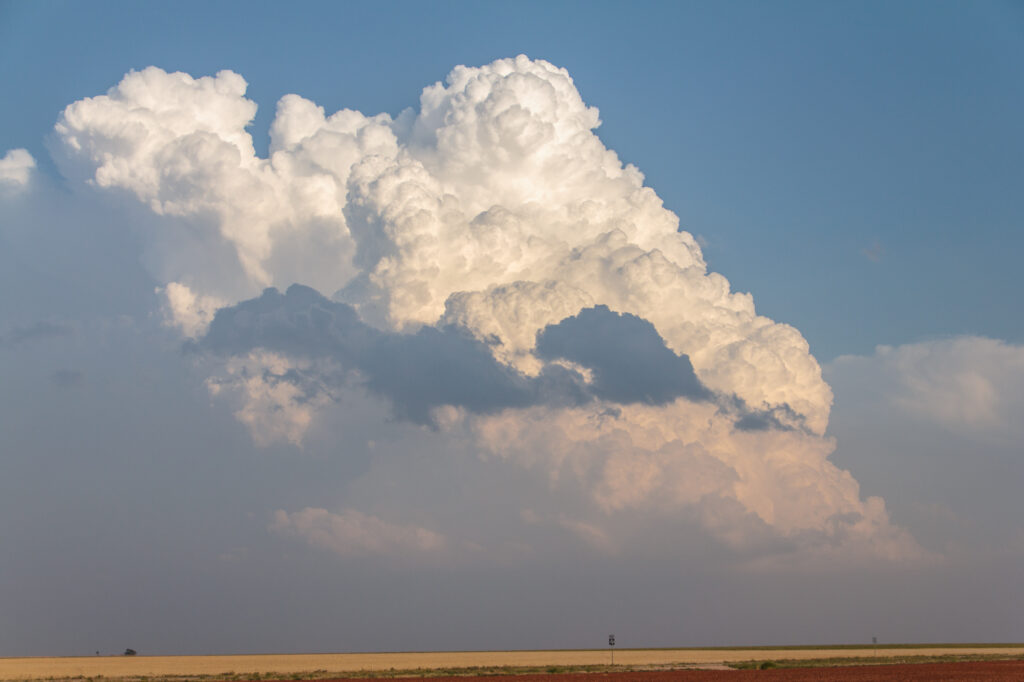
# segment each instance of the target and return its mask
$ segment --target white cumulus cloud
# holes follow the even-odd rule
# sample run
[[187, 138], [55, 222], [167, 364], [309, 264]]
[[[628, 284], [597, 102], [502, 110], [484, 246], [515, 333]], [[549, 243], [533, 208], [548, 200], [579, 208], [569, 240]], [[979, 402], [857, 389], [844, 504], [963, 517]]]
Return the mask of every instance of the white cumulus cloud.
[[872, 356], [842, 356], [833, 362], [830, 370], [837, 379], [875, 393], [891, 409], [940, 429], [997, 438], [1024, 438], [1024, 425], [1019, 418], [1024, 406], [1024, 346], [982, 337], [962, 336], [898, 346], [879, 346]]
[[[238, 396], [238, 413], [259, 442], [300, 441], [321, 408], [330, 403], [332, 381], [360, 384], [392, 401], [396, 413], [468, 440], [487, 455], [515, 461], [560, 485], [579, 486], [591, 502], [591, 517], [572, 522], [603, 546], [614, 545], [601, 520], [625, 511], [656, 515], [689, 514], [726, 543], [743, 544], [753, 523], [797, 544], [844, 544], [856, 536], [882, 556], [914, 552], [914, 541], [890, 524], [881, 498], [861, 499], [857, 481], [827, 460], [834, 444], [825, 436], [833, 395], [799, 330], [757, 314], [750, 294], [732, 292], [727, 278], [708, 270], [699, 246], [632, 165], [626, 165], [598, 138], [599, 111], [586, 105], [566, 69], [522, 56], [472, 68], [461, 66], [421, 93], [419, 107], [394, 117], [345, 109], [331, 114], [297, 94], [278, 102], [268, 159], [257, 156], [246, 128], [256, 113], [241, 76], [227, 70], [201, 79], [152, 67], [128, 74], [109, 93], [69, 104], [56, 124], [61, 167], [67, 175], [135, 198], [168, 220], [151, 239], [170, 319], [187, 336], [204, 339], [228, 356], [210, 390]], [[359, 544], [356, 528], [378, 522], [308, 510], [278, 519], [283, 526], [315, 534], [320, 544]], [[332, 299], [332, 306], [298, 290], [253, 301], [265, 286], [284, 290], [298, 282]], [[505, 392], [491, 402], [473, 390], [474, 377]], [[560, 328], [558, 352], [538, 349], [538, 337]], [[652, 386], [626, 386], [635, 367]], [[468, 364], [449, 376], [436, 368], [457, 366], [461, 356]], [[675, 382], [658, 384], [660, 361]]]

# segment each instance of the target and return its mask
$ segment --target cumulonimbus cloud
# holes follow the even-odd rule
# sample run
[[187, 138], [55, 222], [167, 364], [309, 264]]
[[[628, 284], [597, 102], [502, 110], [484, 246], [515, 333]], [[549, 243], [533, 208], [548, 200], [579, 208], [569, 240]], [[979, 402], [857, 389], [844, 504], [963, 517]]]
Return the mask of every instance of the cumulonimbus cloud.
[[199, 349], [221, 355], [224, 370], [210, 381], [212, 390], [239, 396], [238, 417], [251, 426], [257, 439], [298, 441], [339, 382], [354, 382], [389, 400], [397, 415], [469, 439], [484, 453], [515, 460], [552, 480], [585, 488], [597, 519], [625, 510], [658, 515], [689, 513], [726, 542], [741, 543], [751, 523], [808, 546], [837, 546], [853, 542], [890, 557], [913, 552], [913, 541], [890, 524], [880, 498], [861, 499], [856, 480], [827, 461], [833, 445], [824, 435], [833, 396], [799, 331], [756, 314], [751, 295], [732, 292], [726, 278], [707, 270], [700, 248], [632, 165], [624, 165], [594, 132], [600, 122], [597, 110], [585, 104], [566, 70], [521, 56], [474, 68], [460, 67], [422, 92], [418, 110], [368, 116], [348, 109], [331, 114], [296, 94], [279, 101], [267, 159], [257, 156], [246, 128], [256, 112], [242, 77], [228, 70], [203, 79], [153, 68], [130, 73], [106, 94], [69, 104], [58, 121], [59, 163], [65, 174], [134, 197], [170, 220], [153, 237], [169, 318]]

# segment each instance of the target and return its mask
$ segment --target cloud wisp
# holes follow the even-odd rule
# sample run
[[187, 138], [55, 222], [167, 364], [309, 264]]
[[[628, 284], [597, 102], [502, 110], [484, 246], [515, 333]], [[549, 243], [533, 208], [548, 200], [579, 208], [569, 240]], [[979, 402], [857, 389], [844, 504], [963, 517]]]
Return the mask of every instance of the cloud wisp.
[[26, 189], [29, 184], [37, 162], [26, 149], [11, 149], [0, 160], [0, 190], [19, 191]]
[[[608, 521], [621, 513], [657, 519], [686, 517], [728, 546], [749, 546], [767, 536], [794, 550], [833, 553], [851, 548], [877, 556], [906, 559], [917, 551], [912, 539], [890, 523], [881, 498], [861, 499], [858, 482], [827, 460], [834, 444], [824, 436], [833, 396], [799, 331], [756, 314], [751, 295], [731, 291], [727, 279], [707, 269], [700, 248], [632, 165], [624, 165], [594, 132], [600, 123], [597, 110], [585, 104], [566, 70], [521, 56], [473, 68], [457, 66], [445, 80], [423, 89], [418, 110], [369, 116], [347, 109], [332, 113], [295, 94], [278, 102], [268, 158], [257, 157], [246, 127], [256, 113], [241, 76], [227, 70], [201, 79], [152, 67], [128, 74], [109, 93], [69, 104], [56, 124], [58, 165], [68, 177], [134, 198], [162, 217], [145, 234], [169, 319], [197, 351], [218, 358], [219, 368], [208, 382], [212, 392], [233, 401], [257, 442], [288, 441], [297, 444], [342, 387], [357, 387], [389, 402], [395, 416], [440, 432], [486, 456], [513, 462], [551, 482], [581, 491], [587, 505], [577, 516], [553, 515], [563, 527], [586, 528], [606, 551], [617, 543]], [[278, 517], [276, 525], [326, 546], [360, 544], [354, 528], [377, 527], [382, 536], [421, 537], [400, 524], [386, 527], [349, 509], [339, 515], [313, 508]]]
[[47, 339], [66, 337], [73, 335], [75, 331], [74, 327], [67, 323], [42, 320], [29, 325], [13, 327], [5, 333], [0, 335], [0, 346], [14, 347], [19, 345], [28, 344]]
[[364, 514], [355, 510], [344, 510], [336, 514], [320, 508], [306, 508], [299, 511], [290, 513], [280, 510], [275, 513], [271, 527], [273, 531], [296, 536], [316, 546], [344, 557], [379, 556], [439, 556], [448, 549], [449, 541], [442, 535], [422, 527], [390, 523], [374, 516]]

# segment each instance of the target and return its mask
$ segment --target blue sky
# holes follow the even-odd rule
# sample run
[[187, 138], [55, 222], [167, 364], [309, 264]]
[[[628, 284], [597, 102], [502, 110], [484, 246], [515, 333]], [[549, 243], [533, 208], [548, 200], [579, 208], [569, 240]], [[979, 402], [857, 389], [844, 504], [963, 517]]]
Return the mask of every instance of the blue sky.
[[[1019, 255], [1024, 247], [1024, 9], [1010, 2], [787, 3], [305, 3], [256, 7], [242, 3], [0, 2], [0, 171], [0, 520], [0, 596], [16, 605], [0, 618], [0, 655], [67, 654], [134, 647], [143, 653], [583, 646], [613, 626], [625, 646], [860, 641], [876, 633], [888, 641], [1024, 640], [1020, 600], [1005, 599], [1024, 558], [1020, 500], [1024, 351]], [[545, 270], [543, 252], [516, 276], [536, 287], [512, 292], [513, 277], [478, 265], [452, 275], [446, 251], [475, 254], [478, 225], [509, 235], [495, 205], [537, 233], [495, 254], [566, 240], [577, 254], [601, 251], [603, 238], [557, 216], [603, 200], [631, 248], [663, 255], [683, 270], [692, 248], [648, 226], [669, 219], [614, 183], [589, 187], [526, 171], [532, 150], [479, 140], [444, 150], [390, 122], [400, 151], [450, 198], [436, 257], [402, 245], [394, 200], [349, 181], [334, 218], [294, 197], [273, 210], [210, 158], [178, 148], [172, 123], [147, 122], [146, 140], [169, 140], [160, 157], [130, 156], [120, 133], [143, 120], [114, 107], [59, 119], [67, 105], [107, 93], [130, 72], [157, 66], [153, 96], [173, 103], [171, 71], [205, 78], [226, 69], [242, 75], [258, 111], [248, 128], [258, 159], [267, 158], [278, 100], [291, 93], [334, 111], [419, 115], [421, 92], [460, 65], [478, 68], [522, 54], [567, 70], [576, 91], [560, 93], [559, 125], [581, 102], [600, 111], [601, 126], [566, 146], [539, 126], [541, 143], [593, 170], [599, 144], [634, 166], [733, 291], [750, 293], [758, 314], [799, 330], [811, 356], [783, 326], [720, 328], [721, 312], [743, 306], [691, 275], [595, 275], [589, 284], [568, 258]], [[744, 479], [773, 453], [811, 465], [821, 454], [859, 482], [859, 491], [834, 482], [834, 468], [814, 469], [822, 501], [785, 513], [788, 478]], [[568, 331], [562, 356], [532, 356], [515, 332], [533, 318]], [[181, 162], [196, 174], [159, 187], [159, 200], [204, 207], [156, 212], [137, 178]], [[645, 383], [666, 356], [673, 367], [691, 362], [701, 385], [675, 392]], [[710, 432], [648, 445], [638, 425], [657, 421], [678, 435], [703, 418], [725, 426], [727, 442]], [[265, 253], [246, 229], [261, 223], [298, 230]], [[615, 436], [572, 421], [582, 413], [630, 422]], [[323, 162], [322, 149], [295, 136], [294, 167]], [[504, 176], [482, 161], [496, 149], [527, 164]], [[112, 157], [134, 169], [102, 188], [98, 169]], [[24, 181], [13, 175], [13, 150], [26, 149], [37, 164]], [[309, 179], [278, 167], [272, 187], [286, 192]], [[317, 291], [253, 300], [265, 285], [284, 290], [296, 283]], [[375, 615], [337, 625], [342, 646], [325, 633], [326, 625], [383, 605]], [[637, 379], [613, 400], [601, 377]], [[663, 489], [644, 482], [639, 460], [656, 463]], [[357, 242], [333, 241], [317, 230], [336, 223]], [[412, 403], [438, 410], [417, 421], [401, 410]], [[430, 373], [455, 353], [464, 363], [447, 374]], [[304, 319], [331, 319], [330, 334], [303, 326]], [[393, 269], [364, 261], [382, 252], [396, 257]], [[216, 102], [196, 93], [195, 120]], [[198, 296], [193, 304], [174, 304], [174, 290]], [[751, 459], [743, 466], [721, 454], [738, 449]], [[447, 105], [458, 109], [457, 84], [449, 80]], [[484, 629], [477, 623], [498, 611], [508, 617]], [[809, 595], [781, 626], [775, 616]], [[587, 446], [601, 451], [601, 462], [581, 459]], [[477, 112], [495, 135], [509, 129]], [[593, 261], [593, 274], [616, 258], [607, 254]], [[591, 472], [574, 481], [567, 461]], [[731, 476], [749, 485], [733, 499]], [[519, 304], [515, 325], [499, 316]], [[851, 570], [843, 551], [867, 562]], [[510, 408], [498, 392], [520, 391]]]

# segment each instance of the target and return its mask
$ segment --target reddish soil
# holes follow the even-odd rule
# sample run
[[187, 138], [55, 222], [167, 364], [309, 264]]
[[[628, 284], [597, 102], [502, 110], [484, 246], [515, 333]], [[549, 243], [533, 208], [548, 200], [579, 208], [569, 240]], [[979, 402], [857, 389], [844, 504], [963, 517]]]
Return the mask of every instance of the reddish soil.
[[[480, 677], [441, 677], [427, 678], [425, 682], [688, 682], [907, 682], [961, 682], [1024, 681], [1024, 661], [997, 661], [990, 662], [939, 663], [752, 670], [694, 670], [603, 673], [504, 675]], [[340, 678], [328, 682], [365, 682], [369, 681]]]

